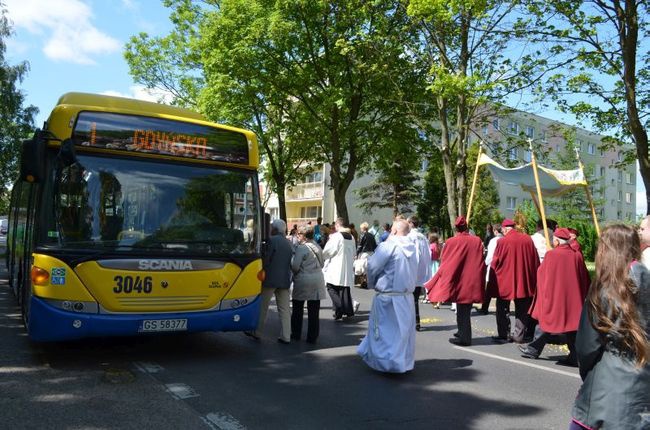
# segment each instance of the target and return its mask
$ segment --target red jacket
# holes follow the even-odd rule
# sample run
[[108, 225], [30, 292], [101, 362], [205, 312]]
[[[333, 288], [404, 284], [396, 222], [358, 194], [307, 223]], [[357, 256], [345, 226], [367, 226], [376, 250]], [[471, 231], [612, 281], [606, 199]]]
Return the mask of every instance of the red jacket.
[[564, 244], [548, 252], [545, 257], [537, 272], [537, 290], [534, 301], [529, 312], [533, 318], [537, 319], [540, 327], [544, 332], [558, 334], [577, 330], [583, 305], [590, 283], [589, 275], [581, 252], [577, 251], [569, 244]]
[[447, 240], [442, 251], [440, 267], [434, 276], [424, 286], [428, 293], [428, 299], [433, 302], [449, 301], [463, 304], [480, 303], [483, 299], [485, 276], [485, 265], [483, 259], [483, 245], [481, 239], [463, 232]]
[[536, 283], [537, 269], [539, 265], [539, 257], [531, 237], [513, 229], [498, 241], [490, 268], [494, 275], [493, 279], [491, 275], [490, 289], [490, 296], [506, 300], [533, 297], [536, 290]]

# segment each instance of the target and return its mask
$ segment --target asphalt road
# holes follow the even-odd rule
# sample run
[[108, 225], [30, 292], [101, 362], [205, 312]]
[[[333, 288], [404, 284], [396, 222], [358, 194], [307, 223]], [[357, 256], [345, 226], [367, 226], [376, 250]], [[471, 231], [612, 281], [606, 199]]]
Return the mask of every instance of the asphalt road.
[[448, 339], [455, 330], [455, 315], [447, 307], [437, 310], [430, 305], [421, 305], [426, 329], [417, 334], [415, 370], [404, 375], [387, 375], [370, 370], [356, 354], [356, 347], [367, 330], [368, 310], [373, 296], [372, 291], [353, 289], [353, 296], [362, 303], [358, 316], [342, 322], [332, 321], [329, 301], [322, 301], [321, 335], [316, 346], [297, 341], [287, 346], [276, 342], [280, 324], [272, 304], [264, 336], [259, 343], [239, 333], [212, 333], [101, 339], [49, 344], [31, 343], [25, 335], [16, 303], [4, 280], [0, 286], [0, 428], [13, 429], [393, 429], [567, 429], [572, 405], [580, 383], [577, 369], [559, 366], [555, 362], [567, 352], [556, 346], [549, 346], [538, 361], [521, 358], [514, 344], [496, 345], [489, 340], [495, 329], [494, 315], [472, 315], [474, 342], [468, 349], [449, 344]]

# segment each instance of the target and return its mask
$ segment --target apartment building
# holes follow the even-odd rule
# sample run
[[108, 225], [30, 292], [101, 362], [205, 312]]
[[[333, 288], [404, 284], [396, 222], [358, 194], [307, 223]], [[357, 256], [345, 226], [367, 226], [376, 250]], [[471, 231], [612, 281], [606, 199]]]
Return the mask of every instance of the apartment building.
[[[602, 136], [584, 129], [574, 127], [530, 113], [516, 111], [500, 117], [492, 117], [488, 123], [480, 127], [477, 134], [472, 136], [473, 141], [482, 140], [488, 143], [501, 142], [501, 147], [506, 146], [506, 154], [492, 154], [489, 149], [487, 154], [502, 162], [509, 158], [516, 166], [531, 162], [531, 153], [527, 148], [503, 145], [508, 138], [531, 139], [545, 149], [549, 156], [545, 158], [536, 153], [538, 163], [551, 168], [558, 168], [553, 164], [558, 154], [564, 151], [567, 145], [566, 130], [574, 130], [575, 142], [586, 171], [594, 172], [591, 187], [594, 200], [605, 202], [596, 208], [600, 221], [624, 220], [634, 220], [636, 211], [636, 174], [634, 164], [619, 169], [613, 165], [621, 159], [621, 152], [605, 151], [600, 148]], [[314, 223], [319, 215], [326, 223], [335, 220], [337, 215], [333, 192], [329, 186], [330, 167], [326, 164], [317, 166], [294, 186], [285, 191], [288, 225]], [[382, 224], [392, 219], [392, 211], [388, 209], [378, 209], [367, 215], [357, 206], [359, 201], [355, 191], [374, 182], [373, 176], [363, 176], [353, 180], [346, 197], [350, 221], [357, 226], [364, 221], [371, 223], [375, 218]], [[500, 202], [499, 211], [505, 217], [512, 217], [518, 205], [527, 200], [532, 200], [530, 194], [524, 191], [517, 185], [497, 181]], [[279, 217], [278, 199], [271, 193], [265, 207], [274, 219]], [[579, 167], [576, 160], [575, 168]]]

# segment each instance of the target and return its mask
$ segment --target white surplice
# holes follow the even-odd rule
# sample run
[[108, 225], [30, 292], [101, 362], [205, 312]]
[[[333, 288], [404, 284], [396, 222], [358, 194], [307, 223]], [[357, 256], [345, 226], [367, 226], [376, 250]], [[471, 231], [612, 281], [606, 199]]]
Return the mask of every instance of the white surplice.
[[390, 236], [388, 240], [381, 243], [368, 261], [368, 286], [376, 291], [370, 312], [368, 332], [358, 347], [357, 352], [370, 367], [381, 372], [403, 373], [413, 369], [414, 365], [415, 339], [415, 316], [413, 292], [418, 271], [415, 246], [412, 240], [405, 236]]

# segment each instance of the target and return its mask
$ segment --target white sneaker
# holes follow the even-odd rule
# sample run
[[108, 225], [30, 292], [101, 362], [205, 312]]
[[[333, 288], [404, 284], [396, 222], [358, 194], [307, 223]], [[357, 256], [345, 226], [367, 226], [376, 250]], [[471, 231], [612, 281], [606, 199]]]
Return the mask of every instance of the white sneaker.
[[360, 304], [361, 303], [355, 300], [353, 300], [353, 307], [355, 314], [358, 311]]

